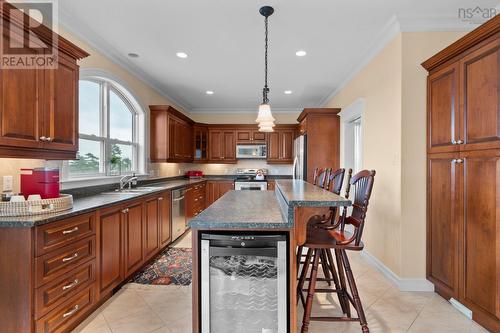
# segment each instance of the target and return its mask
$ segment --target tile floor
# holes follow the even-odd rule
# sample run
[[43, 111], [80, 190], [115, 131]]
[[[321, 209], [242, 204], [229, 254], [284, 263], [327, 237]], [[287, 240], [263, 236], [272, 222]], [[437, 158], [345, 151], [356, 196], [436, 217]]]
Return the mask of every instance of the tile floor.
[[[386, 333], [399, 332], [479, 333], [487, 331], [455, 310], [446, 300], [431, 292], [401, 292], [382, 275], [368, 264], [357, 254], [350, 255], [353, 270], [357, 278], [359, 290], [364, 306], [371, 333], [380, 332]], [[76, 333], [191, 333], [191, 288], [180, 286], [147, 286], [136, 284], [127, 284], [109, 300], [98, 309], [73, 332]], [[310, 333], [360, 332], [359, 323], [339, 323], [311, 322]], [[315, 299], [313, 314], [330, 316], [334, 313], [340, 313], [336, 295], [318, 294]], [[187, 234], [173, 246], [180, 247], [191, 247], [191, 234]], [[299, 318], [301, 319], [302, 309], [299, 305]]]

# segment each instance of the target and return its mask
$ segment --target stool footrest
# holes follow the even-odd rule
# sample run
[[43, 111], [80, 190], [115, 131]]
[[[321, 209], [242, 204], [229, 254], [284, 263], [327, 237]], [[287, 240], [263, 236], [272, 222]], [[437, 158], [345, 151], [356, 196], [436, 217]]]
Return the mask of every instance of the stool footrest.
[[[319, 288], [321, 289], [315, 289], [315, 293], [336, 293], [340, 292], [340, 290], [334, 289], [325, 289]], [[306, 288], [302, 289], [303, 292], [308, 292], [308, 289], [304, 289]]]
[[335, 322], [344, 321], [360, 321], [359, 318], [345, 317], [312, 317], [311, 315], [310, 320], [315, 321]]

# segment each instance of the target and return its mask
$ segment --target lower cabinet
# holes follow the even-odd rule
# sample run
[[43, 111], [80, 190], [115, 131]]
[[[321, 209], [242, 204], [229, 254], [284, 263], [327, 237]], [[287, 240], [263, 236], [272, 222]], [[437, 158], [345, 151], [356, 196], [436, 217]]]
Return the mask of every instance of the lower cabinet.
[[144, 263], [144, 253], [145, 249], [144, 234], [143, 201], [138, 201], [125, 206], [122, 210], [122, 216], [124, 227], [124, 263], [125, 277], [129, 275], [139, 268]]
[[163, 193], [158, 199], [159, 201], [160, 223], [160, 247], [162, 248], [169, 244], [172, 240], [171, 233], [171, 192], [169, 191]]
[[216, 201], [221, 197], [227, 192], [234, 189], [234, 181], [230, 180], [212, 180], [214, 181], [208, 180], [206, 186], [206, 206], [208, 207]]
[[145, 204], [145, 238], [144, 247], [145, 251], [144, 255], [147, 260], [157, 253], [160, 247], [160, 220], [161, 216], [160, 207], [160, 203], [163, 199], [163, 196], [155, 197], [150, 198], [146, 199]]
[[203, 211], [206, 207], [206, 182], [202, 182], [191, 186], [187, 188], [185, 199], [186, 197], [186, 223], [192, 218], [196, 216]]

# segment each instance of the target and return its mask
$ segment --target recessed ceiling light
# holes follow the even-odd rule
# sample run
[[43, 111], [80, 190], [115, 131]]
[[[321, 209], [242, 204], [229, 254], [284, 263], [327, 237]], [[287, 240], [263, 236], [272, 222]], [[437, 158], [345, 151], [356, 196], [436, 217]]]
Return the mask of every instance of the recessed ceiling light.
[[292, 92], [291, 90], [285, 90], [284, 93], [285, 94], [289, 95], [293, 93]]
[[177, 52], [176, 55], [177, 57], [182, 58], [183, 58], [183, 59], [188, 57], [188, 55], [184, 52]]
[[207, 95], [213, 95], [214, 93], [214, 91], [208, 90], [206, 92]]
[[307, 54], [306, 51], [302, 50], [300, 50], [296, 52], [296, 56], [302, 57], [306, 55]]
[[128, 53], [128, 56], [132, 58], [137, 58], [140, 56], [136, 53]]

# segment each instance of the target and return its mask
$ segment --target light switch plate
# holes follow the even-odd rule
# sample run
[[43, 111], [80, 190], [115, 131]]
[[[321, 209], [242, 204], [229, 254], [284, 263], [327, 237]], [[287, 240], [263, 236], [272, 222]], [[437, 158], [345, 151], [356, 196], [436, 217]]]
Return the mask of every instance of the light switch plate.
[[13, 176], [9, 175], [5, 175], [7, 176], [3, 176], [3, 181], [2, 185], [3, 189], [4, 192], [8, 191], [12, 191], [13, 189]]

